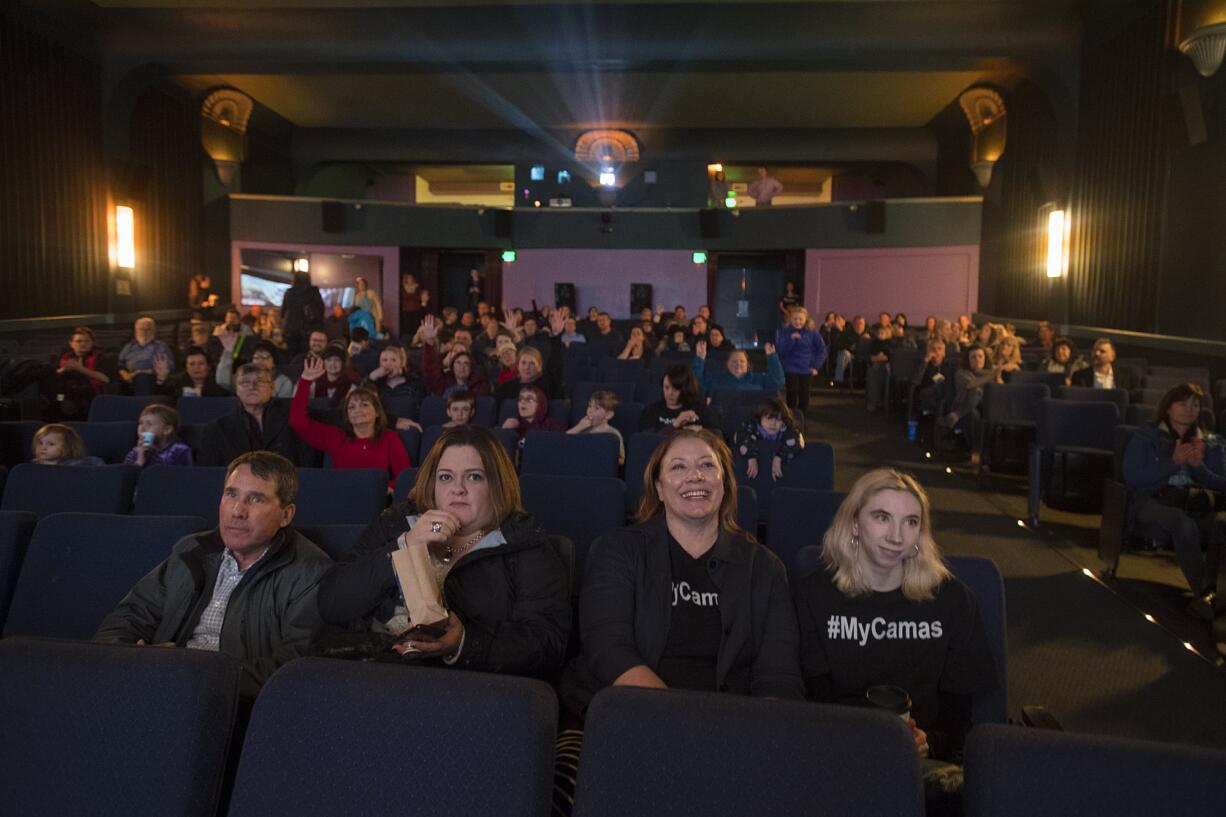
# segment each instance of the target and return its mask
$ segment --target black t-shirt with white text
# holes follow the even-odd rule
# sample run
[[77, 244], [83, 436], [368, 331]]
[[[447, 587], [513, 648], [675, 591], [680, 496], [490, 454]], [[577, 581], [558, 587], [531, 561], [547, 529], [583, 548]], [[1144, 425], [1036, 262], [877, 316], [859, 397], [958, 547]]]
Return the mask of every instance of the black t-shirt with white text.
[[672, 594], [671, 618], [666, 646], [656, 672], [670, 688], [713, 691], [715, 687], [717, 659], [721, 642], [722, 623], [719, 606], [719, 592], [708, 571], [706, 555], [694, 560], [670, 535], [669, 542]]
[[940, 586], [930, 601], [911, 601], [900, 590], [849, 597], [837, 589], [830, 574], [823, 567], [797, 583], [794, 593], [801, 636], [801, 669], [811, 696], [819, 688], [819, 697], [838, 703], [863, 704], [865, 691], [873, 685], [892, 684], [907, 690], [912, 700], [912, 715], [921, 729], [929, 729], [937, 719], [939, 693], [963, 695], [992, 690], [997, 684], [996, 668], [973, 595], [962, 582], [952, 577]]

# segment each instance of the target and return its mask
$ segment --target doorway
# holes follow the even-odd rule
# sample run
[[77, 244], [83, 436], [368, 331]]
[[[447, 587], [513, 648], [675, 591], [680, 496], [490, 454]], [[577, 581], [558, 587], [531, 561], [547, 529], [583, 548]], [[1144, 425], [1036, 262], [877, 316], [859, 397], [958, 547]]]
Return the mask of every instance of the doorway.
[[778, 301], [784, 290], [786, 263], [785, 254], [719, 254], [712, 309], [715, 322], [723, 327], [726, 335], [738, 348], [747, 349], [760, 348], [765, 342], [772, 342], [782, 318], [778, 310]]
[[441, 292], [441, 306], [454, 306], [461, 314], [470, 309], [467, 291], [469, 279], [469, 269], [476, 268], [484, 273], [485, 254], [479, 252], [441, 252], [439, 256], [439, 285]]

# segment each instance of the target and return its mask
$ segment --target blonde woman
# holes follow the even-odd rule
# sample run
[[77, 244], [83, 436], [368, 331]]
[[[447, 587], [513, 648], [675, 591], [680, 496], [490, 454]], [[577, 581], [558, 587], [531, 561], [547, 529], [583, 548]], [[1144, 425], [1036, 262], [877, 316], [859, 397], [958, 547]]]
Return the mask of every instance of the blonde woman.
[[976, 605], [968, 588], [951, 575], [932, 536], [929, 501], [912, 475], [882, 467], [861, 477], [852, 488], [823, 539], [822, 567], [796, 584], [794, 592], [801, 635], [801, 663], [808, 697], [816, 701], [863, 704], [867, 688], [885, 683], [906, 689], [912, 699], [910, 724], [919, 755], [957, 763], [970, 725], [971, 694], [992, 690], [997, 684], [996, 670]]
[[1016, 337], [1012, 335], [1006, 335], [1001, 338], [994, 351], [992, 358], [993, 365], [998, 371], [998, 377], [997, 382], [1003, 382], [1004, 373], [1022, 369], [1022, 363], [1020, 346]]

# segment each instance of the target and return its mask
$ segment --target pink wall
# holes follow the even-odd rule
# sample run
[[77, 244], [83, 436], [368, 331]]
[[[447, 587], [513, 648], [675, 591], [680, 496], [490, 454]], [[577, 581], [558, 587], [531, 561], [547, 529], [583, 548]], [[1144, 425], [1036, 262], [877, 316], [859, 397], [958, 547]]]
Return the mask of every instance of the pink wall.
[[398, 331], [399, 313], [399, 282], [400, 262], [399, 247], [390, 246], [371, 246], [292, 244], [269, 242], [231, 241], [231, 292], [235, 294], [235, 301], [240, 290], [241, 262], [241, 251], [245, 248], [295, 252], [307, 255], [314, 253], [368, 255], [382, 257], [382, 288], [381, 293], [384, 305], [384, 323], [394, 332]]
[[979, 245], [928, 248], [854, 249], [808, 249], [805, 258], [805, 304], [819, 323], [825, 312], [833, 310], [848, 315], [863, 314], [871, 325], [880, 311], [905, 312], [910, 323], [921, 325], [929, 313], [948, 320], [976, 311], [978, 296]]
[[615, 318], [629, 317], [631, 283], [651, 283], [654, 288], [654, 301], [669, 310], [680, 303], [691, 314], [707, 300], [707, 265], [694, 265], [690, 251], [662, 250], [538, 249], [518, 251], [516, 263], [504, 265], [503, 280], [504, 299], [508, 304], [527, 307], [534, 298], [539, 305], [554, 303], [554, 283], [571, 281], [576, 285], [577, 305], [581, 312], [595, 304]]

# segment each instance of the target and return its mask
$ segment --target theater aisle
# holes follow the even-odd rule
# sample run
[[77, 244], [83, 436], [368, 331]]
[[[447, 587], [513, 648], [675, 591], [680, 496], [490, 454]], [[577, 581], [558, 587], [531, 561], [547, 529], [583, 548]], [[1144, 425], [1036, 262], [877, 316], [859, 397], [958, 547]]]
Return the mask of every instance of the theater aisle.
[[932, 502], [937, 541], [948, 554], [982, 556], [994, 560], [1004, 575], [1008, 607], [1009, 713], [1019, 717], [1022, 705], [1042, 704], [1058, 717], [1068, 731], [1136, 737], [1220, 747], [1226, 746], [1226, 672], [1214, 666], [1211, 642], [1208, 661], [1184, 648], [1182, 633], [1145, 621], [1134, 597], [1125, 598], [1082, 573], [1078, 558], [1085, 564], [1090, 556], [1088, 530], [1078, 537], [1074, 520], [1061, 518], [1038, 534], [1017, 526], [1017, 518], [1024, 506], [1024, 483], [977, 477], [967, 466], [946, 469], [946, 463], [924, 459], [922, 450], [907, 442], [901, 422], [864, 412], [862, 396], [824, 389], [815, 391], [807, 423], [808, 438], [830, 442], [835, 448], [836, 488], [846, 491], [863, 472], [883, 464], [912, 470], [928, 491]]

